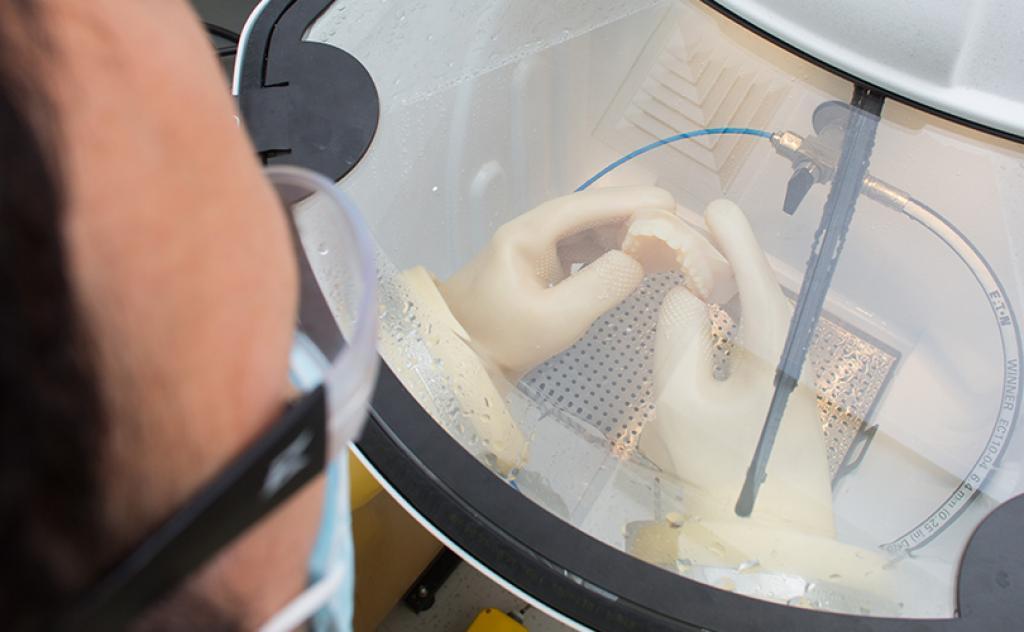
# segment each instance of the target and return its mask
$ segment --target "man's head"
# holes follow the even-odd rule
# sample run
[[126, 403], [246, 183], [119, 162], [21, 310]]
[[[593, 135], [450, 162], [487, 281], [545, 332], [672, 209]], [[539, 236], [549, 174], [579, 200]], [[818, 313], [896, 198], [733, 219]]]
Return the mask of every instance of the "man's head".
[[[0, 365], [4, 394], [0, 409], [0, 517], [6, 567], [0, 587], [0, 617], [31, 617], [73, 595], [191, 495], [273, 420], [287, 398], [287, 361], [297, 301], [295, 260], [285, 217], [237, 123], [223, 77], [200, 26], [185, 0], [18, 0], [0, 7], [0, 132], [4, 140], [0, 184], [0, 326], [4, 349]], [[214, 607], [244, 627], [258, 623], [300, 590], [319, 512], [319, 485], [312, 485], [218, 557], [189, 583]]]

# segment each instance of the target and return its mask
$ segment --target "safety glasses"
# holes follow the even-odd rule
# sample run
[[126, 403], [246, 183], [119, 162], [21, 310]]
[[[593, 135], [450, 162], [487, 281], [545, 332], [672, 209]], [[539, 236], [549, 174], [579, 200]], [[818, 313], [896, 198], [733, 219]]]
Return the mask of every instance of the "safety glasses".
[[[377, 294], [372, 239], [352, 201], [324, 177], [302, 168], [273, 166], [265, 170], [291, 216], [301, 276], [299, 316], [291, 359], [291, 380], [301, 392], [272, 425], [199, 492], [97, 581], [59, 622], [62, 629], [117, 629], [175, 589], [181, 582], [242, 533], [277, 508], [314, 477], [355, 438], [363, 424], [379, 365], [376, 349]], [[317, 278], [309, 261], [331, 253], [333, 263], [327, 277]], [[307, 229], [315, 222], [317, 231]]]

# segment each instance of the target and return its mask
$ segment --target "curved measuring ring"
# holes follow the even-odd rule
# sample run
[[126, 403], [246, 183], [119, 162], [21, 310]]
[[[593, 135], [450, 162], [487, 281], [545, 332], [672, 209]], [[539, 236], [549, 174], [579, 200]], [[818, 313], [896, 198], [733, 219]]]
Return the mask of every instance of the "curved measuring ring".
[[[923, 226], [947, 245], [969, 269], [983, 291], [995, 317], [1002, 345], [1004, 361], [1003, 372], [1003, 399], [992, 430], [982, 452], [967, 475], [941, 505], [927, 517], [905, 533], [879, 547], [891, 553], [916, 550], [934, 539], [968, 507], [1001, 461], [1019, 417], [1024, 398], [1024, 380], [1020, 379], [1021, 363], [1024, 358], [1024, 347], [1017, 317], [1001, 282], [992, 267], [972, 242], [938, 212], [915, 198], [908, 196], [908, 202], [898, 211]], [[609, 173], [627, 162], [660, 147], [679, 141], [710, 135], [745, 135], [770, 139], [773, 133], [758, 129], [738, 127], [721, 127], [695, 130], [663, 138], [637, 149], [609, 164], [577, 188], [577, 192], [585, 190]]]
[[1004, 360], [1002, 398], [993, 428], [980, 455], [967, 475], [941, 505], [927, 517], [902, 535], [880, 547], [888, 552], [893, 553], [918, 549], [934, 539], [962, 513], [976, 497], [989, 477], [1001, 462], [1020, 414], [1024, 385], [1020, 378], [1021, 361], [1024, 351], [1018, 320], [1003, 285], [989, 263], [972, 242], [938, 212], [911, 196], [900, 212], [917, 222], [945, 243], [967, 266], [983, 291], [994, 315], [1000, 336]]

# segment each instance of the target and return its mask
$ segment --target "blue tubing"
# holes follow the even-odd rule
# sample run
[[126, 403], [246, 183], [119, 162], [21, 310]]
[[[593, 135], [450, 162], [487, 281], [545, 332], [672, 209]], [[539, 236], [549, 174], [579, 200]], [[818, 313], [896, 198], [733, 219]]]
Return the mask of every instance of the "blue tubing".
[[675, 135], [658, 140], [634, 151], [618, 159], [604, 168], [577, 188], [576, 192], [582, 191], [588, 188], [600, 179], [623, 164], [637, 157], [664, 145], [687, 139], [710, 135], [723, 135], [727, 134], [744, 135], [766, 138], [771, 138], [771, 132], [752, 128], [732, 127], [701, 129]]

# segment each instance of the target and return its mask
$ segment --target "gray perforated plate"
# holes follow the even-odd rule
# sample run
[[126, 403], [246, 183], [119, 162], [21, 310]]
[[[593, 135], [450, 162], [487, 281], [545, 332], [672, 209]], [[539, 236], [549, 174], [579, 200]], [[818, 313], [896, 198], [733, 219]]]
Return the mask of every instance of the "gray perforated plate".
[[[534, 400], [545, 401], [564, 413], [598, 428], [608, 439], [612, 453], [624, 460], [636, 454], [638, 438], [644, 426], [656, 413], [653, 392], [653, 352], [659, 308], [666, 293], [684, 280], [679, 273], [651, 274], [631, 297], [596, 321], [577, 344], [533, 370], [522, 379], [518, 387]], [[868, 427], [871, 415], [898, 361], [897, 352], [855, 331], [827, 313], [819, 325], [809, 353], [805, 376], [813, 375], [832, 477], [839, 474], [859, 436]], [[712, 306], [712, 334], [715, 340], [715, 378], [726, 378], [734, 324], [726, 310]]]

